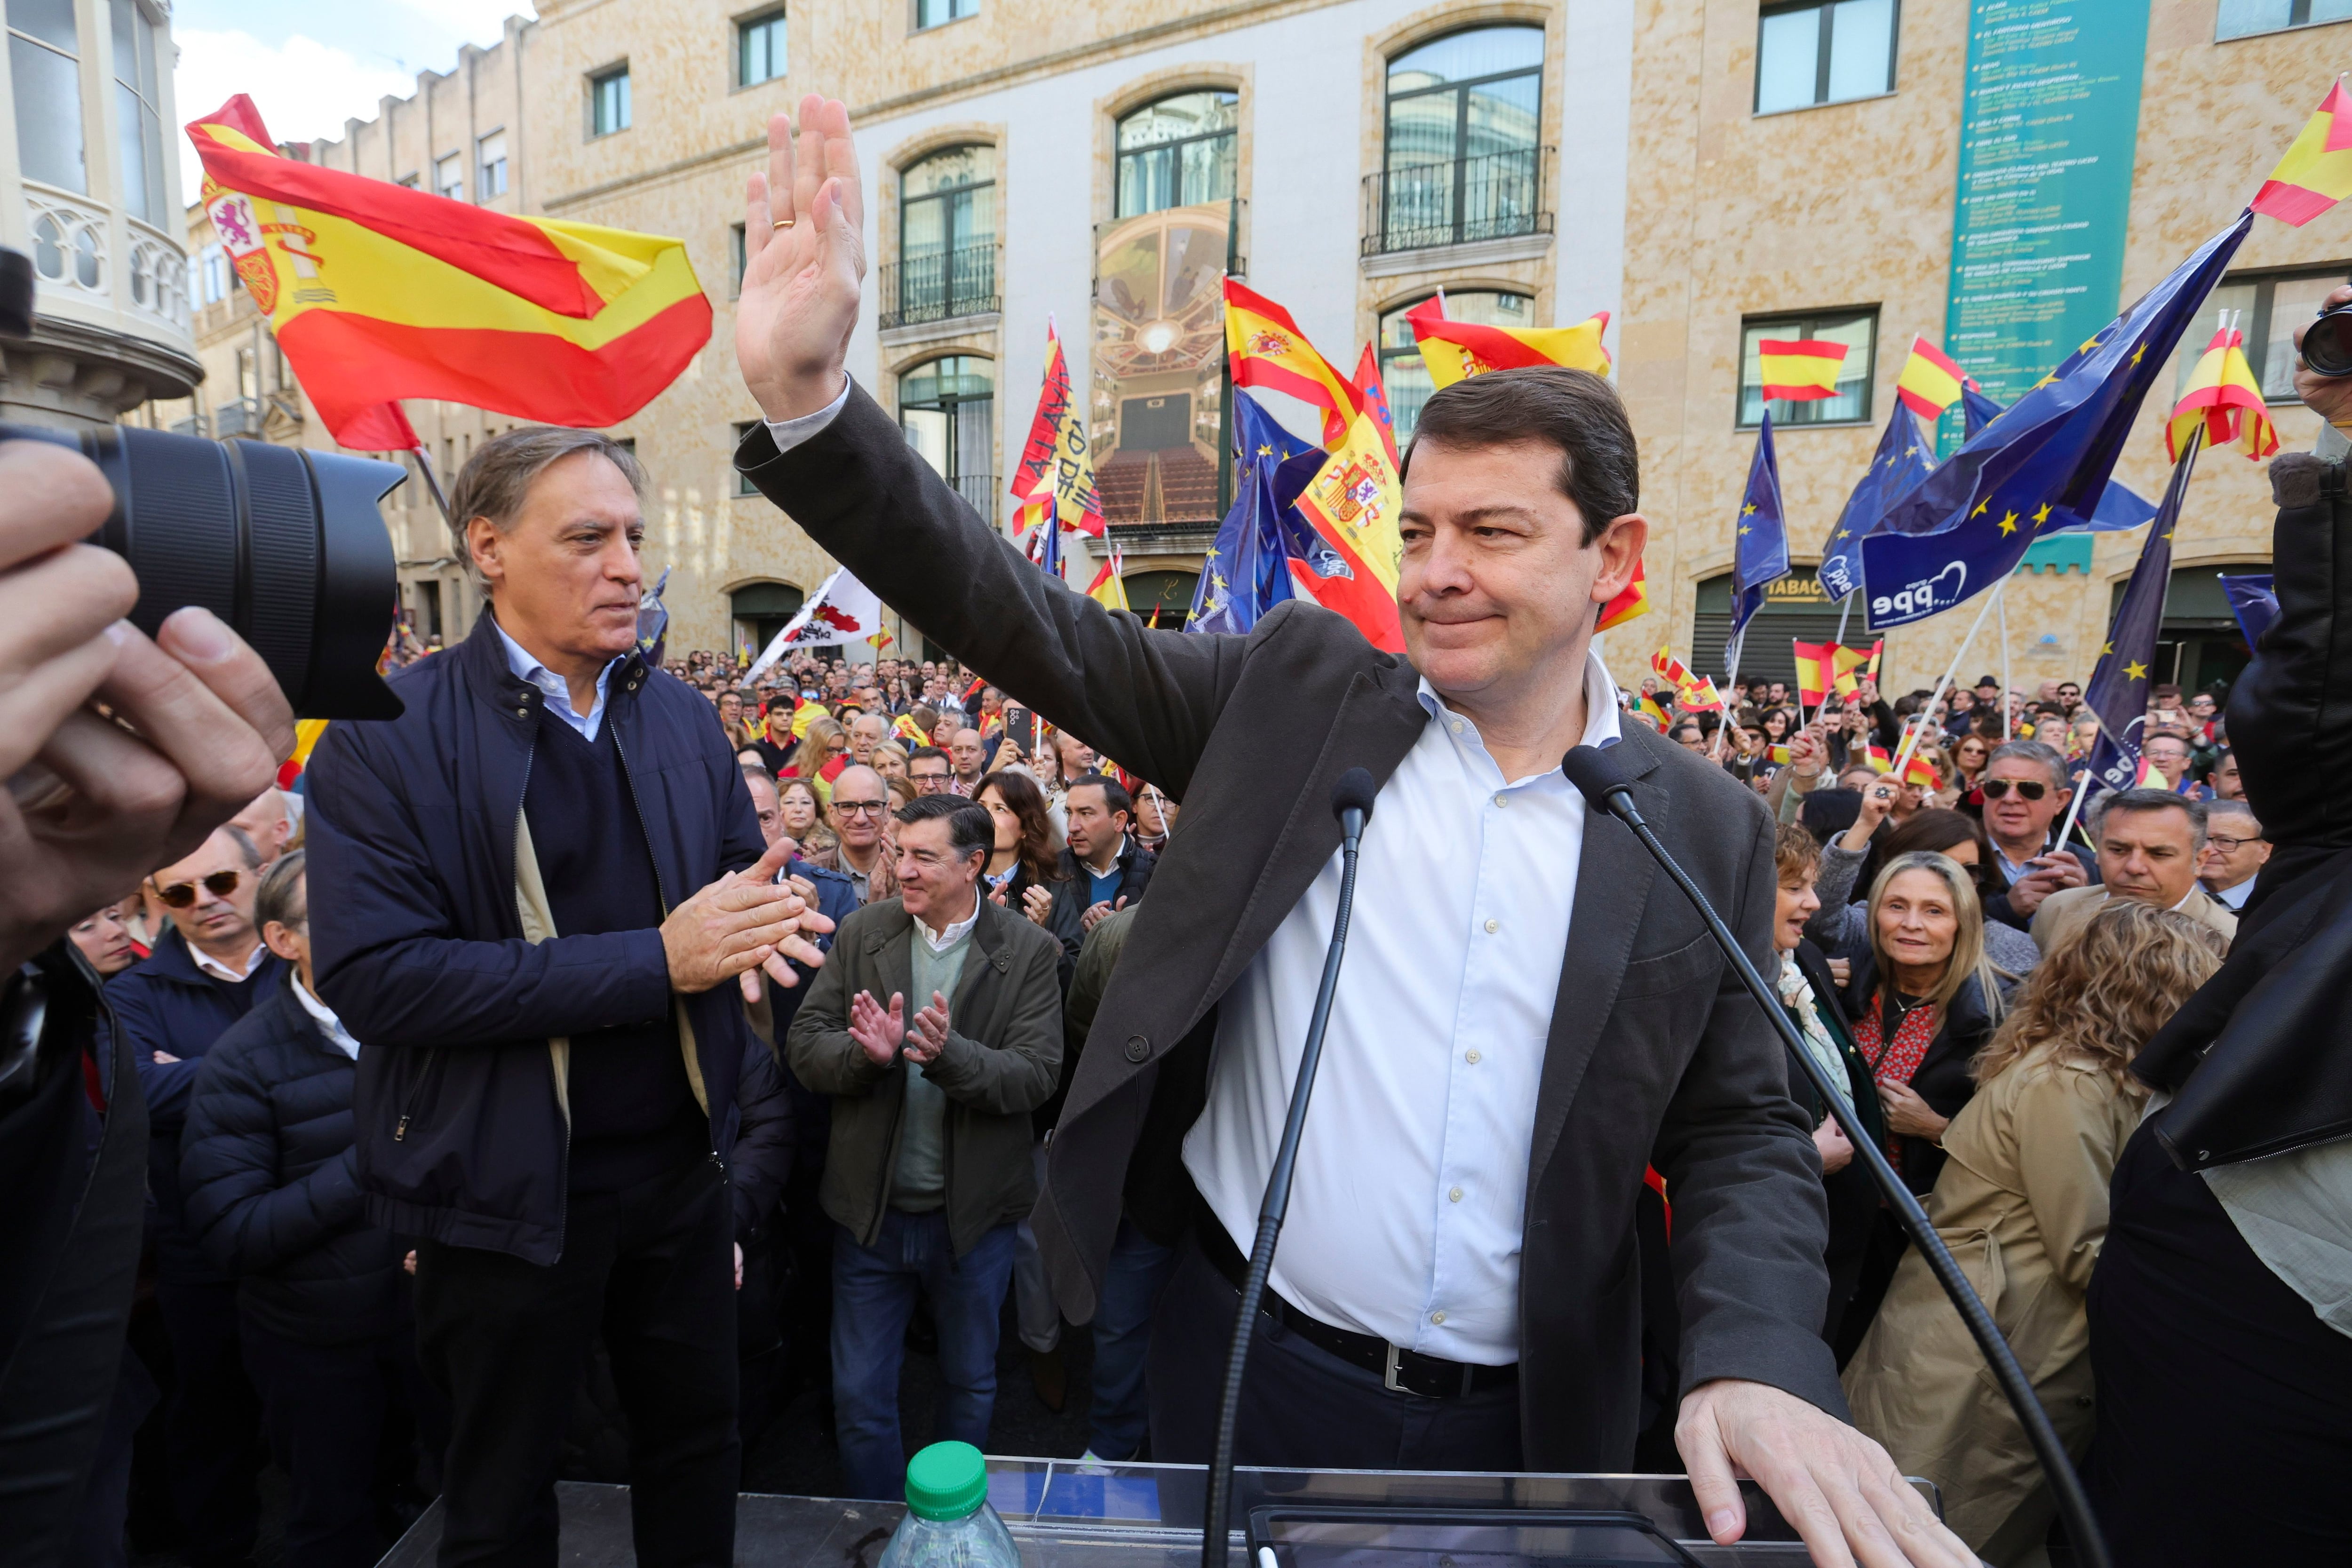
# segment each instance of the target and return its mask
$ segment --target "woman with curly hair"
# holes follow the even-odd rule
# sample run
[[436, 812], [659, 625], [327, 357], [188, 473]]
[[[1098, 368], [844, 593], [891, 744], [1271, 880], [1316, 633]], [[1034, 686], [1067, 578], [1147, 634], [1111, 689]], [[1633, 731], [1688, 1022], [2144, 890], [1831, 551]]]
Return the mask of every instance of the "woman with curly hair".
[[[2033, 1383], [2061, 1436], [2078, 1459], [2091, 1438], [2094, 1415], [2084, 1297], [2107, 1226], [2109, 1182], [2121, 1149], [2139, 1121], [2147, 1089], [2126, 1070], [2142, 1046], [2219, 967], [2226, 948], [2220, 933], [2187, 917], [2117, 899], [2042, 963], [2000, 1030], [1971, 1063], [1978, 1091], [1940, 1139], [1948, 1159], [1925, 1207]], [[1995, 1568], [2038, 1560], [2055, 1505], [2024, 1433], [1922, 1257], [1905, 1257], [1875, 1320], [1843, 1374], [1856, 1426], [1884, 1443], [1904, 1474], [1927, 1478], [1941, 1487], [1949, 1526]]]

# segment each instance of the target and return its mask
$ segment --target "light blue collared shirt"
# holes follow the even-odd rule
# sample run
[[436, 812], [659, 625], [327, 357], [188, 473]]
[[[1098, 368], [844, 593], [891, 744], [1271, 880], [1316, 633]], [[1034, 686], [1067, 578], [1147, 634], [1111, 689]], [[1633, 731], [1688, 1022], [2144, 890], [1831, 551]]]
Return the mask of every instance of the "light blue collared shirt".
[[615, 668], [630, 656], [625, 654], [614, 657], [598, 675], [594, 700], [590, 711], [584, 716], [574, 710], [566, 679], [551, 671], [497, 625], [494, 616], [493, 625], [503, 645], [511, 672], [543, 691], [551, 711], [593, 743], [606, 707], [608, 683]]

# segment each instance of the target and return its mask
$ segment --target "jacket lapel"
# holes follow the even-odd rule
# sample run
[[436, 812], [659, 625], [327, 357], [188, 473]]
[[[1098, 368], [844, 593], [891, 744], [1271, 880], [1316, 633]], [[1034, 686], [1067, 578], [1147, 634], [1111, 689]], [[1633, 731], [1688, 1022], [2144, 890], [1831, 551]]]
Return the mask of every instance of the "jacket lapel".
[[[914, 919], [900, 906], [892, 907], [889, 919], [877, 921], [864, 940], [869, 973], [876, 977], [875, 997], [886, 1009], [892, 994], [906, 995], [911, 986], [911, 959], [908, 948]], [[908, 1018], [929, 1002], [927, 997], [919, 1004], [908, 995], [905, 1012]]]
[[1005, 929], [1002, 922], [1009, 917], [1009, 911], [999, 908], [983, 896], [980, 901], [979, 916], [950, 1005], [951, 1018], [968, 1017], [977, 1011], [983, 988], [1009, 967], [1009, 958], [1003, 951]]
[[[1656, 872], [1655, 864], [1629, 829], [1602, 813], [1588, 809], [1571, 917], [1540, 1080], [1530, 1155], [1528, 1192], [1535, 1192], [1617, 997]], [[1633, 751], [1633, 794], [1644, 818], [1663, 831], [1670, 811], [1669, 796], [1654, 778], [1658, 763], [1646, 731], [1630, 723], [1619, 749]]]
[[1408, 663], [1400, 662], [1355, 675], [1326, 735], [1323, 745], [1249, 896], [1196, 1012], [1183, 1024], [1188, 1032], [1234, 981], [1247, 963], [1262, 949], [1340, 845], [1339, 828], [1329, 808], [1329, 793], [1340, 775], [1352, 766], [1366, 767], [1379, 787], [1394, 773], [1427, 723], [1429, 716], [1417, 699], [1419, 675]]

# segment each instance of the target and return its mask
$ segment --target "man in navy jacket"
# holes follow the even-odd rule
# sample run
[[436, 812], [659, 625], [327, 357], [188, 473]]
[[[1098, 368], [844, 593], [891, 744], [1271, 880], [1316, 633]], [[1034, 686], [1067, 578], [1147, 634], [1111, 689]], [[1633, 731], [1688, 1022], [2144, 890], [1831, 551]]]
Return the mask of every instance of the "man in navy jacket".
[[474, 453], [452, 496], [471, 564], [493, 602], [466, 642], [394, 678], [406, 711], [396, 721], [331, 725], [309, 769], [310, 871], [321, 896], [312, 935], [321, 997], [363, 1041], [353, 1095], [358, 1176], [373, 1222], [419, 1238], [415, 1303], [421, 1362], [452, 1403], [442, 1564], [553, 1557], [557, 1455], [590, 1339], [601, 1323], [631, 1429], [636, 1554], [642, 1563], [729, 1563], [738, 1468], [729, 1119], [751, 1036], [743, 1007], [766, 974], [792, 986], [791, 961], [822, 962], [808, 937], [831, 926], [776, 877], [732, 751], [708, 701], [646, 662], [636, 644], [642, 475], [628, 450], [593, 432], [543, 428], [509, 432]]

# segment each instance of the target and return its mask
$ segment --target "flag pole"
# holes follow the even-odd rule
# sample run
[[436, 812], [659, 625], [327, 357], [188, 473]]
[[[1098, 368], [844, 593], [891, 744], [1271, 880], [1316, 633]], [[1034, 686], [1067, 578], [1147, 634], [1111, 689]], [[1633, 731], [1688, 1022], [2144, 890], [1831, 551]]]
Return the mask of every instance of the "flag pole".
[[1747, 628], [1743, 625], [1731, 639], [1727, 654], [1727, 689], [1731, 694], [1726, 700], [1722, 721], [1718, 724], [1712, 759], [1719, 762], [1722, 758], [1728, 730], [1738, 719], [1738, 670]]
[[1928, 700], [1916, 716], [1919, 722], [1907, 726], [1906, 735], [1889, 772], [1899, 780], [1937, 705], [1948, 689], [1985, 619], [1999, 602], [2006, 585], [2005, 579], [1992, 592], [1965, 637], [1949, 667], [1935, 688]]
[[2002, 735], [2004, 743], [2012, 739], [2011, 721], [2011, 646], [2004, 597], [1997, 590], [1996, 596], [1999, 603], [1998, 628], [2000, 642], [2001, 673]]
[[2064, 850], [2088, 794], [2087, 786], [2091, 774], [2086, 765], [2080, 773], [2072, 775], [2074, 795], [2053, 847]]
[[410, 449], [416, 458], [421, 475], [431, 497], [447, 524], [454, 531], [457, 526], [451, 510], [450, 504], [436, 473], [428, 452], [421, 441]]

